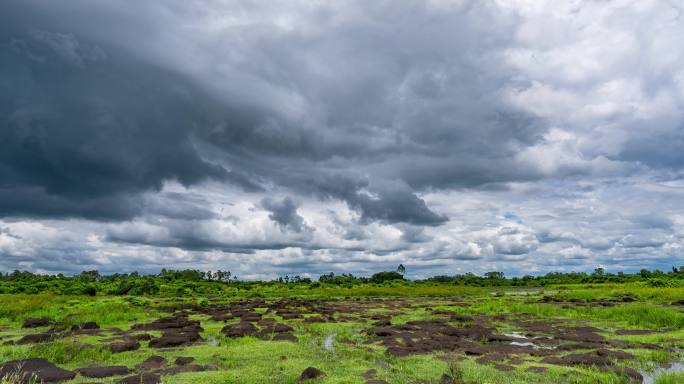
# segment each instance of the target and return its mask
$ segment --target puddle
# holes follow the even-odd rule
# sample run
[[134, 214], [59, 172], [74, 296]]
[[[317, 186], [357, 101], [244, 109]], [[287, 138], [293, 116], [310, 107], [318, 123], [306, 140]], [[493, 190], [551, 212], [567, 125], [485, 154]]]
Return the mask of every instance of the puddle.
[[529, 337], [519, 332], [515, 332], [504, 333], [504, 335], [509, 337], [516, 338], [522, 341], [513, 341], [509, 343], [511, 345], [525, 347], [531, 347], [535, 349], [555, 349], [555, 346], [550, 346], [538, 344], [531, 341], [544, 340], [551, 340], [554, 338], [547, 336], [541, 336]]
[[214, 335], [208, 337], [207, 342], [210, 346], [214, 346], [215, 347], [219, 345], [219, 341]]
[[505, 336], [514, 338], [523, 339], [528, 339], [528, 337], [524, 334], [520, 332], [512, 331], [513, 332], [504, 333]]
[[559, 292], [556, 290], [532, 289], [516, 289], [518, 290], [503, 291], [499, 291], [491, 292], [491, 295], [496, 296], [502, 296], [500, 295], [509, 296], [528, 296], [542, 294], [553, 295]]
[[532, 340], [552, 340], [553, 338], [554, 337], [548, 336], [537, 336], [531, 337], [527, 336], [523, 333], [522, 332], [512, 331], [513, 332], [504, 333], [504, 335], [510, 337], [519, 339]]
[[510, 343], [510, 345], [525, 347], [531, 347], [535, 348], [539, 347], [535, 344], [531, 342], [514, 342], [516, 341]]
[[330, 334], [328, 335], [327, 335], [323, 343], [323, 347], [327, 350], [331, 352], [334, 352], [334, 341], [336, 334]]
[[659, 367], [652, 371], [640, 371], [643, 377], [642, 384], [653, 384], [661, 374], [662, 375], [668, 373], [684, 373], [684, 363], [672, 363], [668, 368], [663, 367]]

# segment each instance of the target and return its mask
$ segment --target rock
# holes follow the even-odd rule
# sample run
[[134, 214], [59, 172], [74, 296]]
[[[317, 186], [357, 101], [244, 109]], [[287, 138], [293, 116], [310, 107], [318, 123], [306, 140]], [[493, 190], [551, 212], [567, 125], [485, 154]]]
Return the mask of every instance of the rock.
[[106, 366], [104, 367], [78, 368], [76, 372], [82, 376], [90, 378], [103, 378], [113, 376], [130, 374], [130, 370], [124, 366]]
[[7, 362], [0, 366], [0, 378], [4, 378], [18, 373], [19, 379], [19, 383], [29, 383], [34, 376], [38, 381], [47, 383], [64, 381], [73, 379], [77, 373], [60, 368], [43, 358], [33, 358], [35, 359], [16, 360]]
[[301, 373], [300, 378], [302, 380], [308, 380], [318, 378], [324, 375], [324, 372], [316, 368], [312, 367], [308, 367]]

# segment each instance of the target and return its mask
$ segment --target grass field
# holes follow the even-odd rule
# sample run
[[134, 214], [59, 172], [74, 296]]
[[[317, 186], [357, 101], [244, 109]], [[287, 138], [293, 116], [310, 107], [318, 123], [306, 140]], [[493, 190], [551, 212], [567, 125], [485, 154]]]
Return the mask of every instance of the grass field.
[[[684, 312], [675, 302], [684, 299], [684, 288], [648, 288], [636, 284], [549, 286], [542, 289], [435, 287], [367, 287], [269, 291], [230, 296], [146, 297], [26, 295], [0, 295], [0, 363], [11, 363], [1, 370], [2, 383], [27, 382], [32, 371], [39, 380], [45, 372], [26, 367], [9, 372], [13, 361], [44, 358], [67, 373], [72, 383], [162, 382], [167, 383], [393, 383], [620, 383], [643, 382], [684, 383], [684, 377], [679, 370], [684, 339]], [[85, 377], [83, 368], [123, 366], [129, 371], [104, 377]], [[192, 357], [192, 362], [176, 363], [176, 357]], [[128, 348], [118, 352], [116, 346], [128, 343]], [[44, 323], [26, 328], [37, 318]], [[139, 365], [153, 356], [158, 357], [145, 365]], [[82, 323], [95, 322], [84, 329]]]

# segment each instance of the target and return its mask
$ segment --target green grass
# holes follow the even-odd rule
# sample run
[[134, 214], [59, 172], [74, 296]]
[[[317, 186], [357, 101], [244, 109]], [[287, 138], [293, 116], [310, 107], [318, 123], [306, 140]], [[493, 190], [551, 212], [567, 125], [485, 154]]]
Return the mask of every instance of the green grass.
[[680, 373], [667, 373], [669, 374], [664, 374], [657, 377], [654, 383], [655, 384], [680, 384], [684, 383], [684, 374]]
[[67, 327], [89, 321], [94, 321], [103, 327], [112, 327], [127, 324], [132, 321], [139, 321], [154, 317], [158, 312], [147, 310], [143, 307], [134, 304], [124, 298], [118, 297], [61, 296], [56, 296], [48, 294], [34, 295], [10, 295], [2, 294], [0, 298], [0, 325], [17, 325], [27, 318], [36, 318], [45, 317], [57, 322], [63, 323]]
[[[131, 368], [151, 355], [160, 355], [172, 361], [178, 356], [193, 356], [198, 364], [215, 366], [219, 370], [164, 377], [163, 382], [168, 384], [203, 383], [298, 383], [298, 377], [305, 368], [311, 366], [321, 369], [327, 375], [311, 384], [344, 383], [348, 384], [365, 383], [362, 373], [372, 368], [377, 370], [377, 377], [393, 384], [437, 384], [444, 373], [457, 376], [463, 384], [493, 383], [628, 384], [627, 378], [616, 374], [593, 369], [543, 365], [549, 371], [541, 375], [525, 371], [530, 365], [539, 366], [539, 358], [530, 358], [511, 372], [498, 371], [493, 365], [480, 365], [472, 358], [441, 353], [395, 357], [386, 354], [383, 347], [369, 342], [365, 332], [372, 322], [358, 321], [307, 324], [299, 320], [287, 321], [295, 330], [298, 342], [271, 342], [252, 337], [230, 339], [219, 333], [226, 323], [210, 321], [207, 315], [191, 315], [202, 322], [204, 342], [178, 350], [153, 350], [143, 342], [141, 350], [114, 354], [101, 347], [110, 335], [69, 337], [45, 344], [25, 345], [0, 345], [0, 362], [33, 357], [43, 357], [67, 369], [100, 365], [125, 365]], [[574, 306], [569, 308], [556, 304], [539, 303], [542, 291], [516, 295], [513, 290], [497, 288], [498, 296], [479, 288], [438, 286], [434, 287], [416, 287], [398, 286], [384, 287], [330, 288], [314, 290], [259, 290], [238, 296], [161, 298], [157, 297], [135, 298], [100, 296], [0, 295], [0, 320], [2, 341], [12, 340], [37, 331], [19, 329], [26, 317], [48, 317], [67, 326], [87, 321], [96, 321], [103, 327], [117, 327], [127, 330], [132, 324], [147, 321], [165, 315], [154, 308], [180, 303], [197, 304], [222, 303], [253, 297], [279, 298], [283, 296], [334, 299], [345, 298], [349, 306], [364, 305], [366, 297], [392, 300], [396, 297], [417, 304], [392, 317], [392, 324], [435, 318], [431, 311], [439, 309], [472, 316], [509, 314], [512, 319], [539, 320], [597, 326], [607, 328], [606, 337], [630, 341], [672, 346], [684, 346], [684, 314], [676, 307], [664, 305], [681, 296], [684, 289], [668, 288], [662, 294], [648, 287], [604, 285], [601, 289], [582, 286], [560, 288], [558, 296], [586, 299], [620, 297], [629, 294], [640, 299], [634, 303], [619, 303], [613, 307]], [[617, 363], [643, 370], [681, 359], [678, 353], [646, 349], [629, 349], [638, 359]], [[609, 330], [619, 328], [646, 328], [661, 331], [655, 334], [626, 336], [613, 335]], [[665, 384], [682, 382], [682, 375], [663, 375], [656, 383]], [[498, 320], [495, 324], [502, 333], [516, 328], [514, 324]], [[103, 380], [86, 380], [79, 377], [74, 383], [114, 383], [118, 378]], [[334, 350], [324, 348], [324, 339], [334, 334]], [[368, 313], [386, 313], [396, 311], [383, 307], [369, 309]], [[455, 305], [453, 299], [464, 301], [466, 305]], [[0, 384], [15, 384], [6, 380]]]

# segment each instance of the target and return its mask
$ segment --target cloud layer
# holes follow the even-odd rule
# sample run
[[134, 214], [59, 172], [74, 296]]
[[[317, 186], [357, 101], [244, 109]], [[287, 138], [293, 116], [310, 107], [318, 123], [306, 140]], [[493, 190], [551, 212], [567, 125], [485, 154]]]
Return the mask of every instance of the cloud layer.
[[247, 278], [344, 270], [363, 273], [404, 263], [414, 276], [498, 269], [510, 274], [541, 273], [550, 270], [587, 270], [599, 265], [614, 268], [667, 267], [678, 262], [684, 204], [681, 198], [684, 89], [684, 50], [677, 44], [684, 31], [678, 3], [661, 1], [544, 2], [517, 1], [337, 2], [168, 1], [163, 3], [9, 0], [0, 7], [0, 268], [72, 273], [86, 268], [117, 272], [124, 264], [152, 272], [164, 266], [230, 269]]

